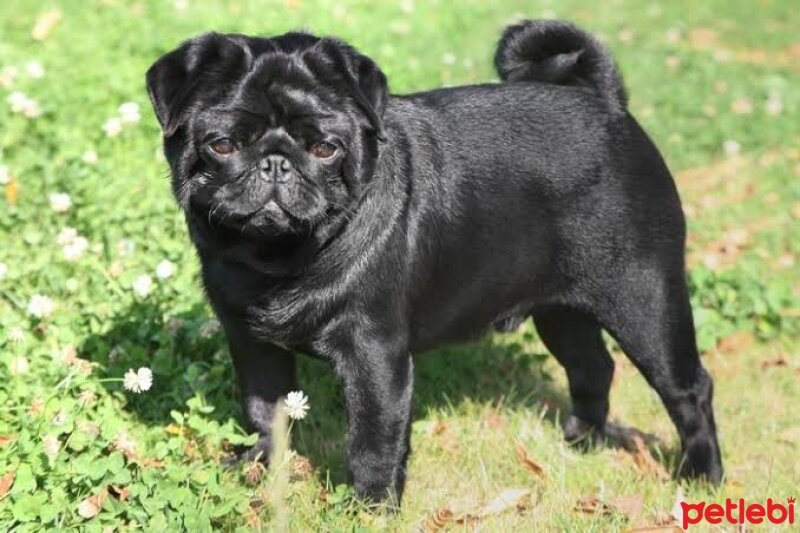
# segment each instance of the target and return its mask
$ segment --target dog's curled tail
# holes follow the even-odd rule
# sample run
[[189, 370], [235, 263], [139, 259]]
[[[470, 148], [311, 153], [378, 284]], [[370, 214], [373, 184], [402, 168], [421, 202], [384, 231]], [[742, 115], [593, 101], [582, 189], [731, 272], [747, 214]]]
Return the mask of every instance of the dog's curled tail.
[[560, 85], [589, 87], [601, 96], [611, 111], [623, 113], [627, 106], [627, 97], [622, 78], [607, 48], [591, 35], [568, 22], [549, 20], [526, 20], [506, 28], [499, 42], [494, 64], [502, 81], [526, 81], [550, 83]]

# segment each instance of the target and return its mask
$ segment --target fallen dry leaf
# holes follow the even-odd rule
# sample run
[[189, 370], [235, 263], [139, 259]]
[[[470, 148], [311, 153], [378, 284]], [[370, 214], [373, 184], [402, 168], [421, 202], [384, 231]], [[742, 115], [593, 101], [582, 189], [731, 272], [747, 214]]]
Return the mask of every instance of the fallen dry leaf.
[[449, 428], [448, 424], [442, 420], [438, 420], [429, 430], [430, 435], [434, 437], [434, 441], [437, 446], [444, 451], [450, 454], [458, 454], [460, 451], [460, 445], [457, 437]]
[[453, 520], [453, 513], [448, 507], [440, 507], [424, 519], [420, 525], [420, 529], [425, 533], [433, 533], [447, 526], [447, 524]]
[[31, 35], [36, 41], [42, 41], [46, 39], [52, 31], [60, 22], [62, 18], [62, 12], [58, 9], [52, 9], [41, 14], [38, 18], [32, 30]]
[[255, 531], [263, 531], [263, 522], [261, 518], [261, 513], [266, 505], [266, 498], [256, 497], [250, 501], [248, 506], [245, 511], [245, 522], [249, 529]]
[[706, 28], [694, 28], [689, 33], [689, 40], [691, 47], [699, 49], [707, 49], [713, 47], [717, 41], [717, 35], [714, 30]]
[[459, 524], [471, 524], [490, 516], [501, 513], [512, 508], [525, 507], [524, 501], [530, 494], [530, 490], [522, 488], [509, 488], [501, 491], [501, 493], [487, 504], [479, 509], [462, 513], [455, 517], [454, 521]]
[[740, 98], [731, 103], [731, 111], [735, 114], [749, 114], [753, 112], [754, 106], [752, 100], [745, 98]]
[[91, 519], [99, 514], [108, 495], [108, 490], [104, 490], [94, 495], [89, 497], [80, 502], [77, 509], [79, 515], [85, 519]]
[[745, 331], [738, 331], [719, 340], [717, 344], [717, 349], [720, 353], [727, 354], [745, 350], [755, 342], [755, 337], [751, 332]]
[[0, 435], [0, 446], [4, 446], [15, 440], [15, 437], [6, 436], [4, 435]]
[[428, 516], [424, 518], [420, 524], [420, 530], [427, 533], [438, 531], [451, 523], [470, 527], [475, 526], [482, 520], [490, 516], [502, 513], [513, 508], [520, 511], [528, 507], [530, 503], [530, 489], [522, 488], [508, 488], [502, 490], [499, 495], [486, 504], [477, 508], [467, 505], [453, 505], [440, 507]]
[[131, 457], [130, 460], [134, 461], [143, 467], [161, 468], [165, 468], [165, 462], [161, 460], [151, 458], [143, 457]]
[[4, 499], [9, 492], [13, 485], [15, 476], [15, 471], [10, 471], [0, 477], [0, 500]]
[[760, 366], [762, 370], [765, 370], [774, 367], [784, 367], [788, 366], [788, 361], [783, 356], [779, 356], [772, 359], [766, 360], [761, 362]]
[[521, 443], [517, 443], [515, 449], [517, 458], [520, 463], [525, 469], [542, 478], [546, 476], [544, 468], [530, 458], [527, 453], [524, 447]]
[[112, 484], [108, 486], [108, 492], [117, 499], [121, 501], [125, 501], [129, 500], [131, 494], [129, 489], [124, 487], [118, 486]]
[[588, 495], [579, 499], [574, 506], [574, 510], [586, 514], [598, 514], [606, 516], [616, 513], [620, 514], [630, 522], [636, 524], [640, 519], [642, 514], [644, 503], [644, 496], [638, 493], [638, 495], [613, 497], [603, 501], [596, 495]]
[[183, 436], [188, 436], [191, 431], [188, 427], [176, 424], [177, 423], [170, 423], [164, 427], [164, 431], [170, 435]]
[[644, 496], [640, 494], [614, 497], [608, 499], [608, 503], [625, 516], [626, 516], [631, 524], [636, 524], [640, 521], [644, 505]]
[[530, 489], [520, 488], [509, 488], [503, 490], [499, 495], [490, 502], [477, 513], [481, 518], [500, 513], [513, 507], [516, 508], [524, 505], [523, 499], [527, 497], [530, 493]]
[[614, 511], [613, 507], [601, 501], [597, 495], [589, 495], [581, 498], [577, 501], [574, 507], [574, 510], [581, 513], [591, 514], [611, 515]]
[[494, 414], [488, 414], [484, 419], [487, 427], [491, 429], [500, 429], [506, 426], [506, 421], [504, 417], [500, 415]]
[[790, 444], [800, 444], [800, 426], [795, 426], [787, 429], [781, 432], [778, 437], [778, 440]]
[[640, 435], [633, 434], [629, 436], [623, 444], [625, 448], [631, 455], [637, 467], [644, 473], [662, 481], [668, 481], [671, 477], [662, 464], [655, 460], [646, 444]]

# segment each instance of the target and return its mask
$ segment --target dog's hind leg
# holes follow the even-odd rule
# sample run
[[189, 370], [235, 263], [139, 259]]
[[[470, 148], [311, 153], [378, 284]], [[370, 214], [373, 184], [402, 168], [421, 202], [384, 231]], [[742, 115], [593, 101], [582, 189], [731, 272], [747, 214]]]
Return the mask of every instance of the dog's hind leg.
[[719, 483], [722, 477], [722, 466], [712, 404], [713, 385], [710, 377], [701, 364], [695, 340], [695, 334], [688, 292], [682, 268], [667, 269], [652, 265], [644, 266], [633, 261], [626, 264], [613, 286], [603, 289], [604, 294], [596, 299], [598, 318], [602, 324], [616, 339], [622, 349], [659, 395], [680, 436], [683, 452], [681, 474], [693, 477], [703, 477], [714, 483]]
[[558, 309], [538, 310], [533, 313], [534, 323], [544, 344], [564, 368], [568, 378], [572, 405], [572, 409], [564, 424], [564, 435], [568, 441], [576, 443], [590, 443], [602, 436], [609, 408], [608, 396], [614, 370], [614, 363], [605, 346], [601, 333], [601, 327], [593, 320], [579, 311], [563, 308]]

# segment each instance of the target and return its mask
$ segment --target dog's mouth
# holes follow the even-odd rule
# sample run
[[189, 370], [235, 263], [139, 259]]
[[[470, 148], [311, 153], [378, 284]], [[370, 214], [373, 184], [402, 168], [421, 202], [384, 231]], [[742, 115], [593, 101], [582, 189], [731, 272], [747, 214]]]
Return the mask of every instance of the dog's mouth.
[[305, 232], [323, 217], [326, 212], [324, 199], [317, 195], [305, 198], [286, 195], [277, 190], [254, 190], [250, 188], [244, 188], [237, 194], [232, 194], [228, 191], [217, 190], [212, 196], [199, 196], [191, 199], [190, 209], [195, 218], [202, 220], [209, 229], [264, 238], [274, 237]]

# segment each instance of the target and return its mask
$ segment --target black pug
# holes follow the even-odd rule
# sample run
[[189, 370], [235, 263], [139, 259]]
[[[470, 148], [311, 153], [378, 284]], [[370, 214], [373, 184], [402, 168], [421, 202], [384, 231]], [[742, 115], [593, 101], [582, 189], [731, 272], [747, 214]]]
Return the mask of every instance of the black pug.
[[685, 223], [674, 182], [657, 149], [629, 112], [621, 78], [607, 50], [591, 36], [564, 21], [526, 21], [506, 29], [494, 59], [502, 83], [449, 88], [403, 96], [389, 95], [384, 74], [373, 61], [337, 39], [296, 32], [268, 38], [209, 33], [189, 40], [157, 61], [146, 74], [149, 94], [163, 130], [164, 150], [172, 172], [172, 185], [201, 260], [204, 286], [228, 338], [249, 422], [261, 437], [246, 457], [269, 457], [271, 421], [277, 402], [295, 387], [295, 351], [328, 360], [343, 382], [348, 419], [348, 464], [359, 497], [400, 501], [406, 477], [414, 375], [413, 355], [447, 343], [472, 339], [492, 327], [507, 331], [531, 315], [541, 338], [567, 372], [573, 407], [564, 431], [570, 441], [603, 432], [614, 365], [601, 336], [603, 328], [612, 335], [661, 398], [680, 435], [683, 451], [682, 474], [720, 482], [722, 469], [712, 406], [712, 382], [699, 360], [684, 270]]

